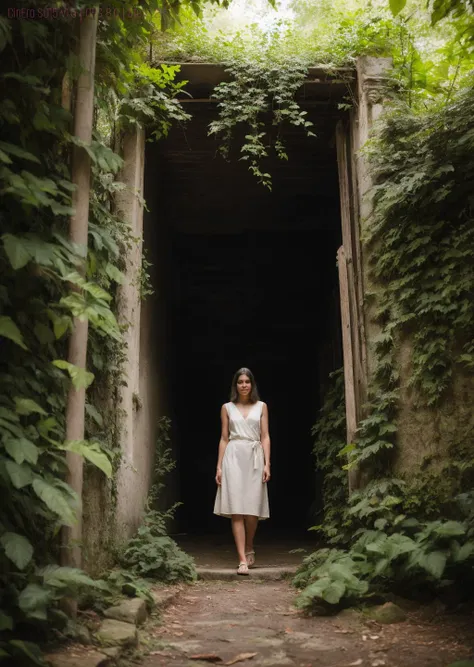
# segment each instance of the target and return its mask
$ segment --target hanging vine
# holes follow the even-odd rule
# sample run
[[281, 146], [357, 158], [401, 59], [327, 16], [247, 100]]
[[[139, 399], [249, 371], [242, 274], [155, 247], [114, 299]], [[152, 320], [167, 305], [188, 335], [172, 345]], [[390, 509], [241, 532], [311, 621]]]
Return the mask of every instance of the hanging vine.
[[281, 160], [287, 160], [288, 156], [282, 132], [285, 124], [301, 127], [308, 137], [316, 136], [311, 130], [313, 123], [306, 118], [308, 112], [301, 109], [295, 98], [307, 75], [307, 65], [300, 61], [291, 61], [284, 64], [268, 65], [264, 63], [240, 61], [233, 61], [225, 64], [225, 70], [232, 80], [217, 84], [212, 96], [218, 100], [219, 118], [209, 125], [209, 134], [220, 136], [222, 140], [218, 150], [225, 159], [229, 159], [238, 129], [242, 128], [244, 139], [240, 148], [241, 160], [248, 162], [250, 171], [263, 186], [271, 190], [272, 186], [272, 178], [265, 166], [273, 153]]

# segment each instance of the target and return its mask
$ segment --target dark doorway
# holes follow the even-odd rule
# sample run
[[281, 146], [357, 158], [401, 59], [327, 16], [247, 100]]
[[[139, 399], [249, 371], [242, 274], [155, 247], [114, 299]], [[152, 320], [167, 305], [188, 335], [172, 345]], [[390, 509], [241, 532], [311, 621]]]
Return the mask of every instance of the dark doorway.
[[317, 127], [317, 139], [310, 139], [294, 128], [286, 134], [289, 163], [272, 162], [273, 189], [271, 193], [256, 183], [241, 161], [224, 162], [216, 153], [216, 143], [207, 136], [207, 125], [216, 113], [212, 105], [196, 104], [193, 119], [185, 130], [178, 129], [147, 154], [147, 200], [153, 196], [157, 212], [150, 217], [162, 231], [161, 258], [166, 257], [167, 345], [167, 371], [178, 468], [181, 507], [178, 514], [178, 529], [193, 535], [229, 531], [228, 521], [212, 514], [215, 492], [214, 478], [220, 432], [219, 408], [228, 398], [232, 375], [241, 365], [251, 367], [257, 379], [262, 399], [269, 407], [272, 448], [272, 479], [269, 487], [271, 520], [260, 525], [262, 534], [276, 534], [280, 537], [301, 534], [316, 522], [315, 515], [320, 508], [320, 478], [313, 462], [311, 428], [316, 421], [327, 374], [342, 364], [339, 320], [336, 254], [341, 242], [338, 183], [334, 131], [337, 118], [332, 107], [310, 113]]

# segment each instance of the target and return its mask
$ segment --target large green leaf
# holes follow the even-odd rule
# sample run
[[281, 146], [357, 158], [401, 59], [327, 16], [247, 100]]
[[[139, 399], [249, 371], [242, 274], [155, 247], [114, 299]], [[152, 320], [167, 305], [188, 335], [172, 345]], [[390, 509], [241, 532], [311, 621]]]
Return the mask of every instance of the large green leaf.
[[47, 609], [53, 598], [52, 592], [47, 588], [35, 583], [29, 583], [26, 587], [20, 594], [18, 602], [21, 609], [27, 616], [47, 620]]
[[17, 413], [21, 415], [28, 415], [33, 413], [37, 413], [43, 415], [47, 415], [46, 411], [33, 400], [28, 398], [14, 397]]
[[389, 0], [390, 9], [393, 15], [396, 16], [403, 10], [406, 5], [407, 0]]
[[56, 487], [46, 482], [42, 478], [38, 478], [33, 481], [33, 489], [38, 496], [52, 512], [58, 515], [64, 524], [70, 526], [75, 524], [77, 520], [76, 514], [67, 497], [66, 494]]
[[466, 532], [466, 527], [462, 523], [455, 521], [446, 521], [436, 528], [434, 532], [440, 536], [449, 537], [463, 536]]
[[14, 270], [18, 270], [22, 268], [32, 259], [32, 255], [24, 239], [7, 233], [2, 236], [4, 248], [11, 265]]
[[35, 335], [41, 344], [47, 344], [55, 342], [55, 336], [53, 332], [50, 327], [40, 322], [37, 322], [34, 327], [34, 331]]
[[85, 408], [87, 415], [93, 419], [96, 423], [98, 425], [101, 427], [103, 426], [103, 419], [101, 415], [96, 408], [92, 404], [86, 403]]
[[15, 323], [10, 317], [6, 316], [0, 316], [0, 335], [11, 340], [25, 350], [27, 350], [27, 346], [25, 344], [21, 333], [19, 329]]
[[468, 559], [472, 555], [474, 554], [474, 541], [468, 541], [457, 549], [454, 554], [454, 562], [462, 562]]
[[17, 438], [6, 439], [4, 442], [4, 446], [9, 455], [14, 459], [17, 464], [21, 464], [24, 460], [34, 465], [37, 463], [39, 452], [39, 450], [33, 442], [23, 437]]
[[112, 298], [107, 292], [98, 285], [94, 283], [88, 281], [77, 272], [72, 272], [62, 277], [64, 281], [70, 282], [88, 292], [98, 299], [101, 299], [105, 301], [110, 301]]
[[68, 451], [73, 452], [84, 457], [105, 473], [108, 478], [111, 478], [112, 474], [112, 468], [110, 460], [105, 453], [101, 450], [99, 445], [95, 443], [91, 443], [87, 441], [76, 440], [67, 442], [64, 444], [63, 448]]
[[11, 409], [0, 406], [0, 418], [12, 421], [17, 423], [20, 421], [18, 415], [12, 410]]
[[13, 639], [8, 642], [9, 648], [13, 653], [15, 657], [19, 657], [22, 661], [20, 664], [25, 664], [24, 657], [28, 657], [28, 660], [41, 667], [46, 667], [47, 664], [44, 660], [42, 656], [41, 650], [37, 644], [21, 640]]
[[23, 433], [23, 429], [21, 427], [9, 420], [4, 419], [0, 417], [0, 430], [4, 431], [7, 430], [16, 437], [22, 437]]
[[37, 422], [36, 427], [38, 431], [43, 437], [47, 438], [51, 432], [59, 433], [58, 422], [54, 417], [48, 417], [44, 419]]
[[7, 532], [2, 535], [0, 542], [4, 549], [7, 557], [15, 564], [18, 569], [23, 570], [28, 564], [31, 561], [34, 551], [33, 547], [27, 538], [14, 532]]
[[422, 567], [434, 577], [439, 580], [442, 576], [446, 565], [447, 557], [445, 553], [440, 551], [436, 551], [425, 555], [418, 559], [418, 564]]
[[47, 313], [53, 324], [54, 334], [57, 340], [62, 337], [72, 325], [72, 321], [69, 315], [58, 315], [51, 310]]
[[101, 580], [95, 581], [82, 571], [76, 568], [66, 567], [62, 567], [55, 565], [49, 565], [38, 572], [42, 576], [44, 584], [50, 587], [58, 589], [74, 589], [81, 586], [95, 587], [108, 589], [107, 585]]
[[6, 153], [22, 159], [28, 160], [36, 163], [40, 164], [38, 157], [20, 147], [20, 146], [2, 141], [0, 141], [0, 149]]
[[89, 387], [94, 379], [94, 374], [84, 369], [74, 365], [64, 360], [56, 360], [52, 362], [55, 366], [68, 372], [71, 378], [73, 385], [76, 389], [85, 388]]
[[32, 471], [30, 467], [23, 464], [19, 465], [15, 461], [7, 460], [5, 463], [5, 467], [12, 483], [15, 488], [20, 489], [32, 483], [33, 478]]
[[117, 267], [110, 263], [107, 263], [105, 267], [105, 271], [110, 278], [119, 284], [123, 284], [125, 281], [125, 274], [118, 269]]
[[331, 604], [337, 604], [341, 599], [344, 596], [346, 588], [345, 582], [338, 580], [332, 582], [328, 587], [324, 589], [322, 596], [325, 601]]

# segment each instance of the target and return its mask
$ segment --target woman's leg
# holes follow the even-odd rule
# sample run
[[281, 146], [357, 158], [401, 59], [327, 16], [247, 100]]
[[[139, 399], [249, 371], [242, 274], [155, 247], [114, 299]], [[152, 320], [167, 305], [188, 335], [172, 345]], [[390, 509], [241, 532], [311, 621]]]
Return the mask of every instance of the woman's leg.
[[254, 538], [258, 524], [258, 516], [248, 515], [244, 515], [245, 533], [245, 553], [248, 553], [254, 550], [254, 544], [253, 546]]
[[244, 519], [243, 515], [232, 515], [231, 519], [232, 523], [232, 530], [240, 563], [246, 563], [245, 550], [245, 545], [246, 539]]

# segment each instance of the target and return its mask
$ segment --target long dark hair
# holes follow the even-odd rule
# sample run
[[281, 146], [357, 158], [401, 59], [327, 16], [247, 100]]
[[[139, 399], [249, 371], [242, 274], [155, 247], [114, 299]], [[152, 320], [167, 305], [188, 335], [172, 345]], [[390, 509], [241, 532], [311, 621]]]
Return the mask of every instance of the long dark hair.
[[237, 384], [238, 380], [241, 375], [246, 375], [250, 379], [251, 385], [251, 390], [249, 398], [249, 403], [255, 403], [260, 400], [259, 394], [253, 373], [247, 368], [243, 367], [238, 370], [234, 375], [232, 382], [230, 396], [230, 402], [236, 403], [239, 397], [237, 388]]

